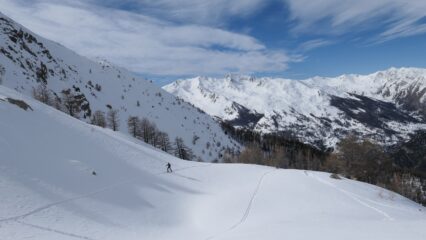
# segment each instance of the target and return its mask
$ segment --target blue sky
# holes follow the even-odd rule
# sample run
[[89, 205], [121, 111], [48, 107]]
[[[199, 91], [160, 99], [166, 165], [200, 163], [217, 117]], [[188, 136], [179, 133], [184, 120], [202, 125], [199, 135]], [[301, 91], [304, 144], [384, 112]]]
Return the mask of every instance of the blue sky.
[[177, 79], [201, 75], [221, 77], [227, 73], [234, 73], [302, 79], [318, 75], [323, 76], [334, 76], [346, 73], [366, 74], [391, 67], [426, 67], [426, 1], [422, 0], [261, 0], [128, 0], [0, 0], [1, 11], [37, 33], [62, 44], [89, 58], [101, 57], [141, 75], [155, 80], [160, 85]]

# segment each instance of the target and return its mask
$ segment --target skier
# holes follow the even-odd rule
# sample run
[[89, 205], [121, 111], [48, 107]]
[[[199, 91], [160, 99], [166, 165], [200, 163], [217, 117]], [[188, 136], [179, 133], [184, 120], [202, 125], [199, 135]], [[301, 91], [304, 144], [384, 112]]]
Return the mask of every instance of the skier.
[[171, 172], [169, 173], [173, 172], [171, 168], [171, 164], [169, 162], [166, 164], [167, 167], [167, 171], [168, 173]]

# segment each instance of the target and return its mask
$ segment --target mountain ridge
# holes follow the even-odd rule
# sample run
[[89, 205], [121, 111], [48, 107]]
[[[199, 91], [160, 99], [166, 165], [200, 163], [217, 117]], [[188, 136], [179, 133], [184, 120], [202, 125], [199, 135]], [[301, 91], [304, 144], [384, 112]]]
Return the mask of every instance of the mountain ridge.
[[408, 137], [416, 129], [424, 129], [426, 121], [426, 69], [416, 68], [391, 68], [384, 71], [380, 71], [367, 75], [348, 74], [332, 78], [316, 77], [303, 80], [294, 80], [279, 78], [241, 76], [229, 74], [223, 78], [198, 77], [184, 80], [178, 80], [163, 87], [167, 91], [192, 103], [211, 115], [228, 122], [243, 122], [235, 103], [247, 109], [245, 114], [252, 113], [265, 115], [252, 127], [242, 124], [234, 124], [235, 127], [247, 127], [259, 132], [268, 133], [292, 132], [300, 140], [311, 144], [319, 140], [324, 141], [326, 146], [334, 146], [336, 142], [345, 135], [353, 132], [360, 135], [374, 138], [379, 141], [388, 144], [392, 144]]
[[123, 68], [117, 67], [104, 60], [93, 61], [81, 56], [57, 43], [43, 38], [32, 32], [8, 17], [0, 13], [0, 84], [27, 95], [31, 96], [38, 87], [45, 87], [55, 100], [61, 100], [63, 94], [73, 94], [79, 98], [82, 110], [78, 117], [89, 123], [95, 111], [107, 112], [111, 109], [117, 110], [119, 117], [119, 128], [121, 132], [127, 133], [127, 119], [131, 116], [136, 116], [147, 119], [156, 125], [160, 131], [167, 133], [172, 141], [177, 137], [182, 138], [185, 145], [191, 148], [195, 156], [193, 160], [200, 160], [211, 161], [220, 159], [225, 148], [239, 148], [240, 146], [226, 135], [218, 124], [211, 117], [163, 90], [149, 81], [136, 76]]

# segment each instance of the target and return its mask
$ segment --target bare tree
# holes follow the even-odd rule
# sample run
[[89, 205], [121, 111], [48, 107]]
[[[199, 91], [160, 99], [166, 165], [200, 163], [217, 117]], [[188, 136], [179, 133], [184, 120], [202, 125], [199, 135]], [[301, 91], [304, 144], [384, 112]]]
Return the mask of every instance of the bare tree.
[[36, 70], [37, 82], [41, 82], [45, 84], [47, 84], [48, 72], [47, 66], [42, 62], [41, 61], [40, 66], [39, 68], [38, 66]]
[[152, 130], [150, 140], [150, 144], [153, 145], [153, 146], [158, 148], [160, 144], [159, 139], [160, 141], [159, 137], [159, 134], [160, 132], [155, 124], [156, 123], [152, 123], [151, 128], [152, 126]]
[[139, 138], [140, 136], [140, 119], [136, 116], [129, 116], [128, 121], [128, 130], [131, 135], [135, 138]]
[[157, 137], [158, 135], [159, 148], [164, 151], [170, 153], [172, 150], [172, 148], [168, 134], [164, 132], [158, 132]]
[[156, 128], [155, 124], [151, 123], [147, 118], [143, 118], [140, 125], [141, 127], [142, 137], [144, 142], [148, 143], [152, 143], [153, 138], [155, 134]]
[[52, 106], [58, 110], [61, 111], [63, 111], [63, 107], [61, 98], [55, 95], [52, 101]]
[[40, 84], [37, 88], [33, 88], [32, 94], [35, 99], [45, 104], [50, 105], [52, 104], [51, 95], [50, 91], [48, 90], [46, 85], [44, 84]]
[[233, 148], [231, 148], [227, 147], [224, 151], [223, 153], [223, 157], [222, 158], [224, 163], [234, 163], [238, 162], [238, 157]]
[[0, 84], [2, 84], [3, 80], [3, 76], [5, 75], [6, 71], [4, 67], [0, 64]]
[[269, 160], [269, 164], [267, 165], [284, 168], [288, 168], [290, 164], [290, 160], [287, 155], [285, 150], [284, 147], [280, 146], [278, 146], [274, 151], [272, 155]]
[[261, 149], [256, 145], [255, 144], [251, 144], [247, 146], [246, 147], [239, 157], [239, 162], [253, 164], [262, 164], [263, 162], [263, 153]]
[[193, 156], [193, 154], [191, 150], [186, 146], [185, 146], [184, 142], [182, 138], [177, 137], [175, 140], [175, 156], [185, 160], [192, 160]]
[[91, 121], [92, 124], [95, 125], [105, 128], [106, 126], [106, 122], [105, 113], [101, 111], [97, 110], [93, 115]]
[[70, 89], [66, 90], [63, 90], [62, 93], [62, 102], [65, 109], [68, 114], [73, 117], [78, 118], [79, 116], [80, 111], [81, 113], [80, 103], [76, 98], [74, 94], [72, 93]]
[[345, 175], [359, 180], [374, 184], [379, 180], [383, 183], [392, 176], [388, 176], [391, 168], [392, 168], [392, 161], [388, 155], [381, 146], [366, 139], [362, 140], [359, 139], [354, 136], [348, 136], [339, 143], [338, 148], [338, 152], [333, 156], [329, 157], [328, 161], [325, 166], [327, 166], [332, 171], [340, 170]]
[[112, 109], [110, 109], [107, 114], [107, 125], [114, 131], [118, 131], [119, 125], [119, 115], [118, 110]]

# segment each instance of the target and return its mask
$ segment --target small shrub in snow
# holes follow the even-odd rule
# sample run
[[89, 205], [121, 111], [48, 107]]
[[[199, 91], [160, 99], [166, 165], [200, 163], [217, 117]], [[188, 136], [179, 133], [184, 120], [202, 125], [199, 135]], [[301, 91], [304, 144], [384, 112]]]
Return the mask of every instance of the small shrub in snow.
[[35, 99], [45, 104], [50, 105], [51, 103], [51, 94], [49, 90], [47, 88], [45, 84], [40, 84], [37, 88], [33, 88], [33, 90], [32, 94], [34, 98]]
[[338, 174], [334, 173], [332, 173], [331, 175], [330, 173], [330, 178], [337, 179], [337, 180], [341, 180], [341, 178]]
[[196, 143], [199, 139], [200, 137], [196, 135], [194, 135], [192, 141], [193, 145], [196, 145]]

